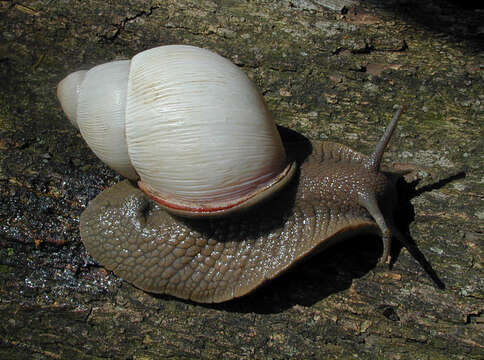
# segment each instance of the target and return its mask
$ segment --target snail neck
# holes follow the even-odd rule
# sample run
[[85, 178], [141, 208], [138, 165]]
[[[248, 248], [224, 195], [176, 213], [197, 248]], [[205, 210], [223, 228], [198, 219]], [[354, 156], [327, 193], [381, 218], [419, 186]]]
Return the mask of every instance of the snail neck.
[[308, 164], [304, 169], [304, 175], [300, 180], [303, 186], [301, 188], [306, 192], [305, 196], [314, 196], [320, 201], [324, 203], [347, 208], [362, 206], [366, 208], [367, 199], [384, 197], [391, 183], [385, 174], [368, 167], [365, 161], [369, 159], [365, 157], [359, 162], [353, 161], [353, 162], [341, 160], [335, 161], [326, 161], [320, 164]]

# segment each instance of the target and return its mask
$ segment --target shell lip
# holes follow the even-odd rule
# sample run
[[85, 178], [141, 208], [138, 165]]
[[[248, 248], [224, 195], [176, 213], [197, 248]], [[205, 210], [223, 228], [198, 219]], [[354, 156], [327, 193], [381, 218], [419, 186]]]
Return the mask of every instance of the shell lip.
[[173, 199], [168, 200], [161, 197], [152, 190], [150, 186], [144, 183], [140, 179], [137, 186], [148, 196], [166, 210], [172, 214], [184, 217], [193, 218], [216, 217], [221, 217], [230, 214], [244, 211], [269, 198], [279, 191], [290, 182], [296, 172], [297, 166], [296, 161], [291, 161], [280, 173], [269, 181], [256, 188], [251, 192], [239, 198], [226, 201], [222, 201], [210, 203], [198, 204], [193, 204], [178, 202]]

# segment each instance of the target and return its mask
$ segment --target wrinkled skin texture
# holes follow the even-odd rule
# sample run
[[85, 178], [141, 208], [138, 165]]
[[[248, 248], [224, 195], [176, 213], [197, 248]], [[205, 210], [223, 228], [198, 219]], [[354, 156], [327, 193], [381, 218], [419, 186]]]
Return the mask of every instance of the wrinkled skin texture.
[[354, 235], [364, 233], [384, 234], [360, 199], [374, 198], [379, 204], [385, 204], [382, 213], [392, 213], [387, 204], [394, 204], [396, 196], [392, 181], [384, 173], [369, 169], [365, 162], [369, 158], [342, 145], [326, 142], [315, 142], [311, 144], [307, 143], [285, 143], [289, 156], [297, 159], [301, 169], [291, 184], [268, 201], [244, 213], [226, 218], [197, 220], [180, 218], [169, 214], [127, 180], [106, 190], [91, 202], [81, 217], [81, 237], [88, 251], [96, 260], [119, 276], [144, 290], [155, 293], [163, 293], [200, 302], [219, 302], [245, 295], [281, 273], [311, 253], [319, 251], [336, 242]]

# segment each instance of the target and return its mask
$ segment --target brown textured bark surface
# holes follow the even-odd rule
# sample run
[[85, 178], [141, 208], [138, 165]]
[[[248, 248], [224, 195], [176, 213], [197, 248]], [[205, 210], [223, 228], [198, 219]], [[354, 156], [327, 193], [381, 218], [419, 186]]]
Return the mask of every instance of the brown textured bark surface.
[[[482, 152], [484, 99], [482, 10], [447, 1], [412, 1], [366, 2], [342, 15], [323, 8], [318, 1], [128, 1], [0, 2], [0, 257], [0, 359], [64, 359], [251, 358], [476, 359], [484, 357], [483, 300], [483, 167]], [[345, 144], [368, 155], [394, 112], [393, 105], [405, 103], [408, 108], [384, 161], [413, 171], [401, 189], [400, 228], [411, 236], [419, 250], [409, 251], [396, 243], [392, 251], [396, 262], [391, 270], [375, 266], [382, 251], [379, 238], [357, 236], [314, 257], [253, 294], [231, 302], [209, 306], [144, 293], [103, 269], [88, 256], [77, 231], [80, 213], [100, 191], [121, 180], [90, 152], [75, 129], [70, 126], [55, 98], [55, 86], [67, 73], [115, 59], [129, 58], [141, 50], [176, 42], [209, 48], [234, 61], [259, 85], [277, 122], [315, 140], [327, 139]], [[436, 273], [432, 279], [411, 253]], [[437, 276], [445, 285], [445, 289], [436, 288]]]

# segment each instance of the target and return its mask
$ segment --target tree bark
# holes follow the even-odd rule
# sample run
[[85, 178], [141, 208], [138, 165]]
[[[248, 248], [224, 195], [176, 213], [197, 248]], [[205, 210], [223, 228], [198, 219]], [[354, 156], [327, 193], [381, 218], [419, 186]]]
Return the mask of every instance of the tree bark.
[[[484, 357], [482, 272], [483, 246], [483, 126], [484, 94], [481, 11], [438, 1], [365, 2], [344, 15], [323, 8], [318, 2], [272, 1], [233, 2], [182, 0], [153, 1], [125, 0], [114, 3], [94, 0], [76, 2], [0, 1], [0, 84], [0, 359], [99, 359], [219, 358], [236, 359], [334, 358], [391, 359], [476, 359]], [[165, 296], [146, 294], [108, 272], [87, 255], [78, 234], [79, 216], [90, 200], [105, 188], [122, 180], [94, 156], [62, 113], [55, 94], [56, 84], [70, 72], [116, 59], [130, 58], [136, 53], [155, 46], [178, 43], [195, 45], [215, 50], [245, 70], [261, 90], [278, 124], [292, 129], [311, 139], [326, 139], [343, 143], [369, 155], [394, 112], [394, 105], [405, 104], [407, 109], [385, 159], [386, 165], [410, 171], [401, 187], [399, 226], [412, 240], [408, 248], [395, 243], [392, 250], [394, 263], [391, 269], [376, 266], [382, 250], [378, 237], [356, 237], [315, 256], [251, 295], [218, 305], [201, 305]]]

